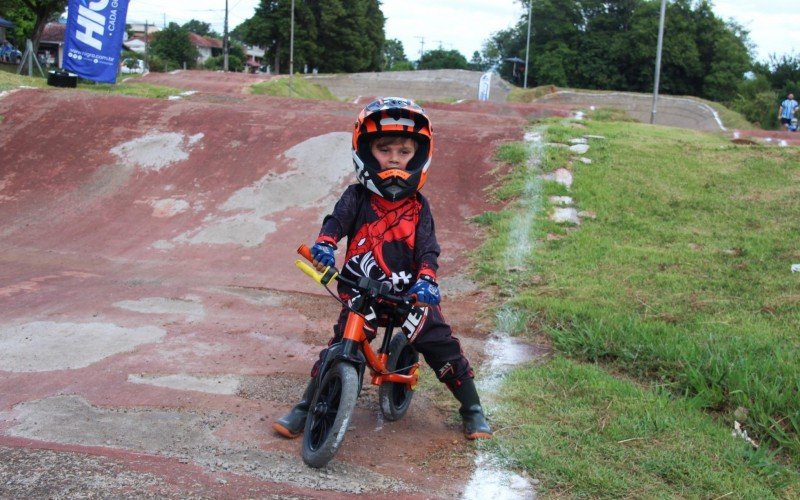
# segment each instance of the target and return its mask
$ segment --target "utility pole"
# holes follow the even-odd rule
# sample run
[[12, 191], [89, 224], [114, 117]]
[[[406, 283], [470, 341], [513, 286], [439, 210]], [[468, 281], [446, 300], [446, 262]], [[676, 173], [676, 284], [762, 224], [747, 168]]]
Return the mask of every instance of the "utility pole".
[[533, 0], [529, 0], [528, 27], [527, 38], [526, 51], [525, 66], [524, 77], [523, 88], [527, 88], [528, 75], [529, 57], [530, 40], [531, 32], [531, 28], [532, 6]]
[[420, 60], [424, 54], [424, 44], [425, 38], [422, 36], [417, 36], [414, 38], [418, 38], [420, 41]]
[[661, 1], [659, 30], [658, 34], [657, 49], [654, 85], [653, 98], [650, 124], [655, 124], [656, 119], [658, 94], [659, 90], [661, 58], [663, 43], [663, 36], [665, 20], [665, 14], [666, 0]]
[[295, 0], [292, 0], [291, 5], [291, 16], [290, 39], [290, 56], [289, 60], [290, 82], [289, 86], [290, 90], [290, 96], [294, 95], [293, 94], [293, 58], [294, 36], [294, 18]]
[[145, 45], [145, 49], [144, 53], [145, 57], [145, 69], [149, 70], [148, 51], [149, 53], [149, 35], [148, 33], [149, 23], [147, 19], [145, 22], [145, 35], [144, 39]]
[[229, 67], [229, 50], [228, 27], [228, 0], [225, 0], [225, 10], [224, 25], [223, 48], [223, 71], [228, 73]]

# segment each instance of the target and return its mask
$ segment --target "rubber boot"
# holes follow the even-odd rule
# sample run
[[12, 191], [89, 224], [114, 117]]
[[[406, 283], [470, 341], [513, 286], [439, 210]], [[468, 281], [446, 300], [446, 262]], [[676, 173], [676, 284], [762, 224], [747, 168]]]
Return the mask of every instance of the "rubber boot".
[[478, 439], [491, 439], [493, 434], [491, 428], [487, 422], [481, 406], [479, 397], [473, 379], [467, 379], [462, 381], [460, 385], [452, 391], [457, 400], [461, 403], [461, 407], [459, 411], [464, 424], [464, 430], [466, 438], [471, 440]]
[[309, 382], [300, 401], [296, 404], [288, 414], [280, 418], [272, 424], [273, 429], [282, 436], [288, 438], [296, 438], [303, 432], [310, 404], [315, 392], [316, 386], [315, 380], [313, 377]]

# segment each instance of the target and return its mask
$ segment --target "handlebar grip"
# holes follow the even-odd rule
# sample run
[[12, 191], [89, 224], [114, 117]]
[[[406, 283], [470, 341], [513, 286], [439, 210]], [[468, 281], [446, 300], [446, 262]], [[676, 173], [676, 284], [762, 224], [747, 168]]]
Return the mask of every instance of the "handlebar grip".
[[299, 260], [295, 260], [295, 265], [302, 271], [318, 283], [322, 284], [323, 275], [319, 273], [312, 267], [304, 262]]
[[297, 250], [297, 253], [304, 257], [304, 258], [310, 262], [314, 261], [309, 248], [306, 244], [301, 244]]

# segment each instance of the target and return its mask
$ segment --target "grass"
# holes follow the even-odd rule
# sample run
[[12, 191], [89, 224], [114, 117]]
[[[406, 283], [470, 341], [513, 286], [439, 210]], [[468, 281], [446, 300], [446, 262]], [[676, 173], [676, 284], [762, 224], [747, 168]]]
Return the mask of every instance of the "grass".
[[252, 94], [277, 96], [282, 97], [292, 97], [306, 99], [329, 100], [338, 100], [326, 87], [310, 82], [301, 77], [291, 78], [287, 76], [273, 78], [272, 79], [251, 86], [251, 90]]
[[549, 94], [554, 93], [558, 90], [555, 86], [549, 85], [545, 85], [543, 86], [528, 88], [523, 88], [512, 86], [511, 90], [507, 98], [507, 102], [520, 103], [530, 103], [543, 96]]
[[787, 484], [786, 474], [762, 452], [755, 451], [743, 441], [732, 439], [728, 430], [684, 401], [677, 401], [664, 392], [644, 389], [633, 382], [611, 376], [597, 365], [576, 363], [558, 355], [547, 363], [517, 371], [506, 381], [502, 395], [504, 405], [514, 409], [494, 420], [499, 426], [494, 450], [502, 457], [523, 468], [540, 481], [540, 495], [600, 498], [718, 498], [728, 494], [733, 498], [774, 498]]
[[[98, 83], [81, 79], [78, 80], [77, 89], [90, 91], [99, 93], [123, 95], [151, 98], [166, 98], [170, 96], [181, 94], [181, 90], [165, 86], [139, 83], [137, 77], [127, 78], [120, 77], [117, 84]], [[38, 69], [32, 77], [16, 74], [16, 67], [9, 65], [0, 65], [0, 92], [22, 87], [46, 88], [54, 90], [63, 90], [58, 88], [47, 85], [47, 79], [38, 74]]]
[[[563, 148], [545, 147], [538, 162], [543, 171], [569, 167], [576, 178], [571, 188], [542, 180], [541, 199], [535, 204], [519, 202], [528, 169], [516, 143], [502, 147], [497, 157], [516, 165], [494, 196], [509, 203], [506, 210], [477, 217], [492, 234], [475, 257], [478, 279], [497, 286], [504, 305], [526, 324], [522, 335], [549, 337], [557, 354], [556, 360], [517, 372], [505, 386], [506, 408], [500, 417], [509, 430], [498, 432], [497, 450], [541, 480], [549, 493], [595, 497], [717, 497], [731, 492], [737, 499], [800, 496], [800, 362], [800, 295], [797, 275], [789, 273], [790, 264], [800, 262], [800, 186], [800, 152], [795, 148], [741, 147], [719, 135], [615, 121], [612, 113], [579, 125], [569, 120], [545, 121], [546, 142], [563, 142], [590, 133], [607, 139], [590, 139], [590, 166], [577, 161]], [[535, 240], [522, 268], [507, 272], [507, 250], [520, 210], [536, 210], [530, 230]], [[579, 227], [567, 227], [548, 221], [549, 195], [571, 195], [578, 209], [596, 214], [596, 219], [585, 218]], [[756, 450], [730, 434], [735, 419], [762, 445]]]

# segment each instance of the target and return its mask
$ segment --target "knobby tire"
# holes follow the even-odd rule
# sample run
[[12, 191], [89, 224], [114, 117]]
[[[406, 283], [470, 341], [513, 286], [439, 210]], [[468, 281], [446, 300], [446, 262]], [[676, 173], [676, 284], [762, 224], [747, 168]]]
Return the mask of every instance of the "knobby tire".
[[[380, 407], [385, 419], [389, 421], [396, 421], [403, 417], [409, 409], [414, 392], [408, 385], [401, 383], [388, 382], [380, 385], [379, 392]], [[387, 371], [392, 372], [400, 368], [410, 367], [419, 360], [419, 354], [408, 344], [406, 336], [401, 333], [396, 333], [390, 342], [389, 355], [386, 365]], [[408, 374], [411, 369], [403, 369], [398, 373]]]
[[353, 413], [358, 395], [359, 381], [357, 370], [353, 365], [340, 361], [330, 368], [323, 378], [315, 396], [311, 403], [304, 432], [302, 456], [304, 462], [311, 467], [318, 468], [324, 467], [336, 454], [343, 440]]

